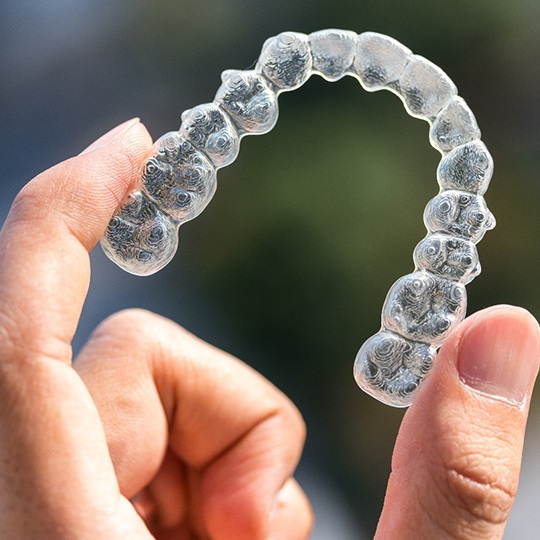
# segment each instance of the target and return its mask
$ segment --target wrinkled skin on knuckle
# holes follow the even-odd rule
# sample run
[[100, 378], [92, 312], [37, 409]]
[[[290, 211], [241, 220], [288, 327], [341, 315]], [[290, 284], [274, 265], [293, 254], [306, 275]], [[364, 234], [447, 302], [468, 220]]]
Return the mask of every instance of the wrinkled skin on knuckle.
[[[453, 530], [456, 538], [497, 538], [495, 531], [500, 531], [501, 537], [515, 498], [517, 487], [517, 475], [512, 472], [502, 456], [487, 457], [484, 453], [462, 453], [459, 457], [443, 462], [438, 471], [439, 480], [438, 485], [443, 503], [453, 510], [448, 517], [442, 518], [453, 520]], [[445, 529], [449, 528], [447, 523]]]
[[465, 466], [459, 467], [450, 467], [446, 469], [446, 485], [450, 496], [466, 514], [470, 515], [473, 519], [495, 525], [503, 524], [507, 520], [515, 498], [516, 486], [510, 486], [502, 485], [499, 479], [490, 478], [477, 468]]

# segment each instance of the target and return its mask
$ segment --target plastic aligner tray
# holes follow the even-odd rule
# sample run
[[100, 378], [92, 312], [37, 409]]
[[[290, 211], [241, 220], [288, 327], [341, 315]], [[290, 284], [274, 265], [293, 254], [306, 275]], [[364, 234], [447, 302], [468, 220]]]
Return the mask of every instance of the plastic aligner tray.
[[307, 35], [293, 32], [285, 32], [266, 41], [254, 70], [228, 70], [222, 73], [222, 83], [212, 103], [200, 105], [184, 112], [179, 131], [167, 133], [158, 140], [141, 170], [138, 187], [111, 220], [101, 243], [106, 254], [124, 270], [137, 275], [150, 275], [164, 267], [172, 258], [177, 248], [179, 226], [199, 215], [210, 201], [216, 190], [216, 171], [234, 161], [238, 155], [241, 137], [269, 132], [278, 120], [278, 94], [301, 87], [313, 73], [331, 82], [348, 75], [357, 78], [367, 91], [389, 90], [401, 97], [408, 114], [430, 122], [430, 143], [443, 154], [436, 174], [441, 192], [427, 204], [423, 218], [429, 234], [416, 246], [414, 253], [415, 270], [392, 285], [383, 306], [381, 330], [365, 342], [356, 356], [353, 375], [361, 388], [384, 403], [398, 407], [409, 406], [431, 366], [437, 349], [456, 325], [464, 318], [466, 310], [466, 284], [481, 272], [476, 244], [496, 223], [483, 198], [493, 173], [493, 161], [486, 147], [480, 140], [480, 131], [473, 114], [463, 99], [458, 96], [456, 86], [440, 68], [390, 37], [371, 32], [359, 34], [345, 30], [327, 29]]

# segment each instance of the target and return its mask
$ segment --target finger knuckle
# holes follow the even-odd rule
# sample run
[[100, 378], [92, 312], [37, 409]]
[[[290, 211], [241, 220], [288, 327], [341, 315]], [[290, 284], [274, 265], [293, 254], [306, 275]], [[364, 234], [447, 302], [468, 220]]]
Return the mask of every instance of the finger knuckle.
[[35, 221], [41, 218], [41, 214], [40, 209], [47, 206], [49, 201], [50, 192], [42, 189], [38, 176], [37, 178], [25, 185], [16, 196], [12, 204], [10, 214], [11, 221], [17, 223], [22, 222]]
[[156, 315], [149, 311], [142, 309], [134, 308], [130, 308], [113, 313], [102, 321], [96, 331], [96, 333], [103, 333], [126, 334], [132, 336], [139, 336], [146, 333], [147, 328], [155, 323]]
[[139, 350], [145, 350], [152, 345], [152, 333], [151, 328], [155, 326], [155, 320], [156, 316], [151, 312], [140, 309], [127, 309], [112, 314], [102, 321], [92, 333], [91, 340], [95, 343], [101, 343], [107, 346], [120, 349], [125, 348], [126, 344]]
[[445, 496], [466, 522], [478, 523], [491, 526], [504, 524], [508, 518], [515, 498], [518, 482], [513, 480], [513, 474], [508, 474], [508, 468], [506, 464], [499, 461], [495, 462], [487, 458], [483, 454], [471, 453], [444, 465], [444, 479], [442, 484]]

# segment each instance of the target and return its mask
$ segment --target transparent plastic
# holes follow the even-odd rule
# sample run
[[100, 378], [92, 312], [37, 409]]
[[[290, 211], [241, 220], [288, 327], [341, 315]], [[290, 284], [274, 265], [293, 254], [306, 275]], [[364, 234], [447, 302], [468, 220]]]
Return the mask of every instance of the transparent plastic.
[[432, 367], [436, 352], [436, 348], [429, 344], [410, 340], [392, 332], [381, 330], [365, 342], [357, 354], [354, 366], [354, 377], [359, 386], [381, 402], [397, 407], [404, 407], [409, 405], [414, 398], [420, 385]]
[[236, 126], [240, 134], [260, 134], [267, 133], [275, 126], [278, 116], [277, 94], [271, 89], [267, 80], [259, 73], [255, 71], [247, 71], [227, 70], [222, 73], [223, 83], [218, 90], [214, 102], [221, 107], [230, 117], [232, 121]]
[[240, 137], [230, 118], [216, 104], [210, 103], [197, 106], [181, 114], [182, 122], [180, 133], [211, 160], [216, 168], [224, 167], [234, 162], [239, 153]]
[[215, 193], [216, 187], [216, 171], [212, 163], [204, 153], [198, 150], [183, 136], [178, 132], [170, 132], [160, 138], [154, 145], [155, 153], [147, 162], [142, 172], [142, 182], [144, 190], [153, 201], [176, 222], [181, 223], [191, 220], [201, 213]]
[[359, 79], [363, 87], [369, 91], [388, 89], [395, 92], [399, 91], [399, 79], [413, 56], [412, 51], [391, 37], [371, 32], [366, 32], [358, 36], [355, 60], [353, 66], [354, 73]]
[[380, 401], [398, 407], [409, 406], [431, 367], [438, 348], [452, 330], [466, 315], [466, 285], [481, 271], [476, 244], [496, 223], [483, 197], [493, 174], [493, 161], [480, 136], [476, 119], [450, 79], [439, 67], [412, 52], [393, 38], [372, 32], [358, 34], [345, 30], [329, 29], [307, 34], [286, 32], [266, 40], [254, 70], [227, 70], [222, 73], [222, 82], [213, 101], [184, 111], [179, 131], [167, 133], [157, 141], [141, 170], [138, 185], [112, 219], [101, 242], [105, 253], [122, 268], [136, 275], [148, 275], [158, 271], [171, 260], [177, 248], [179, 226], [201, 213], [216, 192], [216, 170], [230, 164], [237, 158], [242, 136], [267, 133], [278, 120], [278, 95], [299, 88], [313, 73], [333, 82], [347, 75], [355, 77], [367, 91], [388, 90], [401, 97], [408, 114], [430, 122], [430, 143], [443, 154], [436, 174], [441, 191], [425, 206], [424, 221], [429, 234], [414, 249], [414, 272], [397, 280], [390, 289], [382, 309], [381, 330], [367, 340], [358, 353], [354, 366], [354, 376], [359, 386]]
[[329, 29], [316, 32], [309, 35], [309, 44], [313, 60], [312, 68], [314, 73], [319, 75], [328, 81], [333, 82], [338, 80], [345, 76], [351, 68], [356, 54], [357, 36], [354, 32], [341, 30]]
[[416, 267], [423, 270], [427, 270], [444, 279], [461, 281], [464, 285], [473, 280], [481, 271], [481, 267], [476, 246], [473, 242], [454, 236], [438, 233], [430, 234], [417, 245], [414, 252], [414, 259]]
[[430, 129], [430, 143], [443, 154], [459, 146], [476, 139], [480, 139], [481, 133], [476, 121], [475, 116], [462, 98], [454, 95], [439, 113], [433, 122]]
[[264, 43], [261, 54], [256, 66], [273, 85], [277, 92], [284, 91], [292, 91], [305, 83], [312, 73], [312, 58], [308, 42], [308, 35], [292, 32], [285, 32], [271, 38]]
[[441, 232], [468, 239], [475, 243], [479, 242], [483, 237], [486, 231], [495, 227], [495, 218], [489, 210], [483, 197], [466, 192], [454, 190], [447, 190], [442, 192], [431, 200], [426, 207], [424, 215], [425, 225], [430, 232]]
[[457, 323], [461, 322], [465, 314], [466, 306], [466, 292], [463, 283], [439, 277], [428, 271], [418, 271], [401, 278], [392, 286], [383, 305], [382, 320], [382, 326], [408, 339], [435, 345], [440, 345]]
[[437, 66], [420, 56], [415, 55], [406, 66], [399, 80], [398, 93], [404, 102], [406, 108], [410, 115], [427, 120], [433, 120], [437, 114], [449, 101], [453, 97], [457, 95], [457, 88], [447, 75]]
[[163, 212], [143, 192], [137, 191], [130, 194], [118, 213], [112, 218], [102, 239], [101, 244], [104, 251], [115, 263], [128, 272], [139, 275], [146, 275], [156, 272], [171, 260], [176, 251], [178, 243], [178, 236], [175, 223], [167, 214]]
[[439, 165], [437, 173], [438, 182], [443, 189], [455, 189], [467, 191], [482, 195], [486, 192], [493, 174], [493, 160], [483, 141], [476, 140], [457, 147], [444, 156]]

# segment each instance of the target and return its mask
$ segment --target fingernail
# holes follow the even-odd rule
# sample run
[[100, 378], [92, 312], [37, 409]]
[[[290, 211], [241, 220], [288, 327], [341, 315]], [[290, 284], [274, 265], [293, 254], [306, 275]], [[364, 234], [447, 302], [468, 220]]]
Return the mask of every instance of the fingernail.
[[139, 118], [134, 118], [117, 126], [97, 139], [78, 155], [81, 155], [97, 150], [106, 146], [114, 139], [118, 136], [126, 132], [141, 121]]
[[540, 329], [535, 319], [527, 311], [508, 308], [500, 308], [496, 310], [491, 310], [474, 323], [465, 333], [462, 338], [458, 363], [458, 370], [462, 381], [468, 386], [485, 394], [517, 404], [523, 403], [531, 388], [537, 375], [540, 353]]

